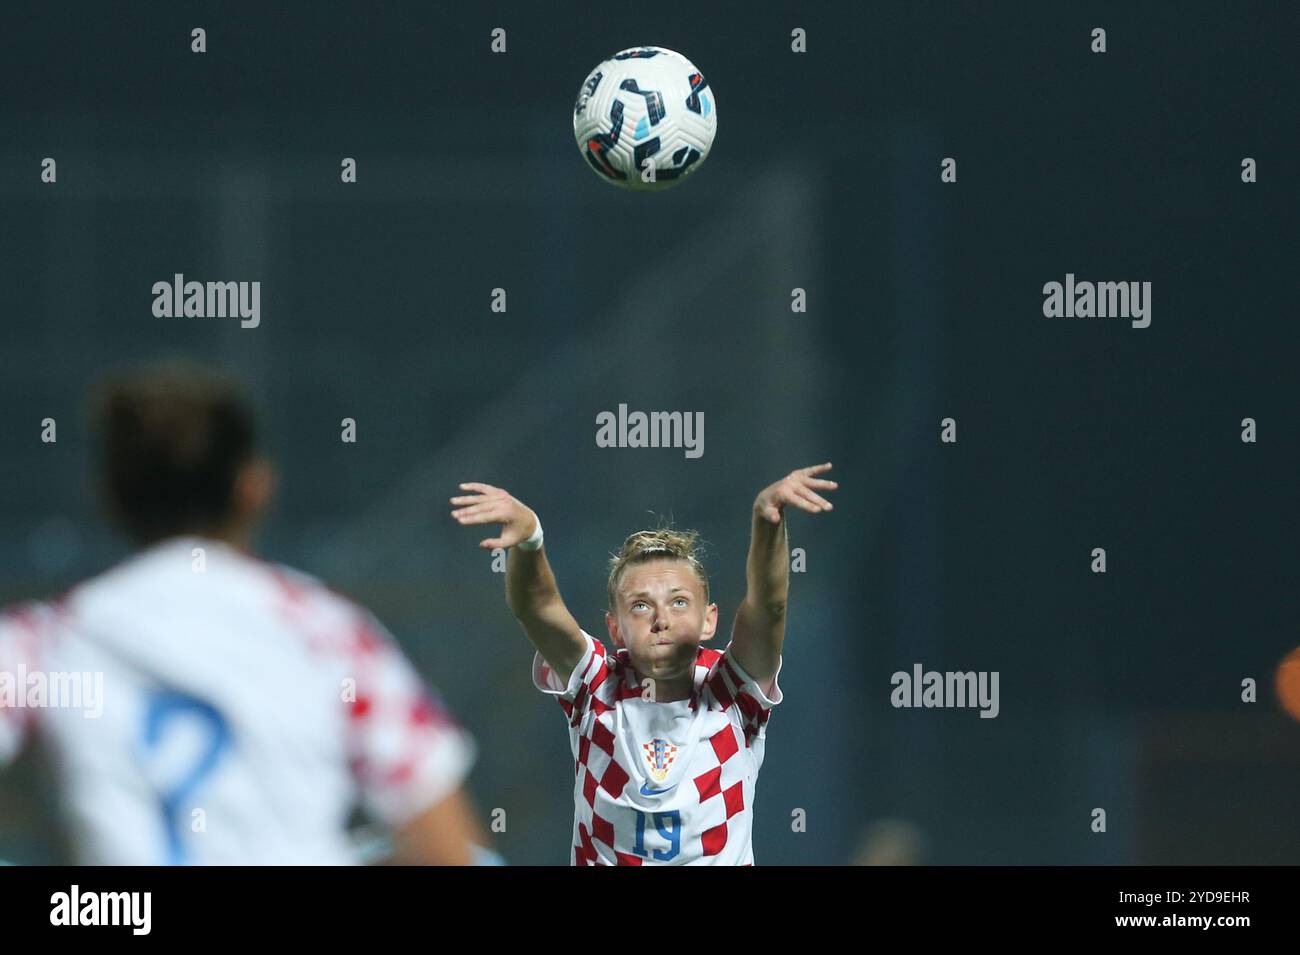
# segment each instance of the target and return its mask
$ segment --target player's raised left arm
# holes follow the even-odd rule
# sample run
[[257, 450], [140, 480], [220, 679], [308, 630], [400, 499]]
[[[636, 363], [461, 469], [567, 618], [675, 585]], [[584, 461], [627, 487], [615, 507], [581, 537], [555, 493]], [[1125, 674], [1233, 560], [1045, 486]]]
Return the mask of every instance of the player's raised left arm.
[[751, 542], [747, 560], [747, 593], [738, 610], [732, 632], [731, 653], [740, 666], [764, 688], [769, 687], [777, 672], [784, 636], [789, 584], [789, 556], [784, 509], [789, 505], [810, 513], [819, 513], [832, 510], [832, 505], [817, 492], [837, 490], [837, 482], [818, 477], [833, 466], [828, 462], [794, 471], [761, 491], [754, 501]]

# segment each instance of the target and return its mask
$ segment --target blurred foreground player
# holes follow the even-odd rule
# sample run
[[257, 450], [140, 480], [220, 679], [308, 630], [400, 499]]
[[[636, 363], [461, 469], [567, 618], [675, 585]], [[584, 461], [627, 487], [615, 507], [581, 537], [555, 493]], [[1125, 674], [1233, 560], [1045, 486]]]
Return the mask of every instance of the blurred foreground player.
[[788, 505], [815, 514], [832, 508], [818, 492], [836, 489], [836, 482], [817, 477], [831, 468], [829, 463], [798, 470], [761, 491], [753, 505], [746, 595], [736, 615], [729, 645], [721, 652], [699, 646], [715, 636], [719, 608], [710, 602], [707, 576], [694, 552], [695, 532], [663, 530], [632, 533], [612, 561], [607, 586], [606, 628], [618, 652], [612, 653], [581, 628], [565, 606], [542, 545], [542, 530], [536, 514], [505, 491], [479, 482], [459, 485], [468, 494], [451, 498], [454, 518], [464, 525], [501, 523], [500, 536], [480, 542], [482, 548], [509, 547], [506, 582], [508, 604], [534, 645], [533, 680], [538, 689], [557, 698], [568, 720], [576, 771], [572, 861], [574, 865], [753, 864], [751, 828], [757, 776], [762, 763], [769, 710], [783, 698], [778, 684], [789, 581], [789, 556], [784, 511]]
[[[358, 804], [392, 832], [393, 862], [470, 864], [478, 829], [461, 786], [474, 758], [474, 743], [426, 688], [385, 629], [372, 615], [302, 573], [260, 560], [249, 552], [251, 534], [272, 493], [273, 471], [255, 452], [253, 414], [243, 397], [227, 380], [187, 363], [164, 363], [107, 383], [96, 408], [106, 494], [115, 520], [140, 547], [131, 558], [48, 604], [30, 604], [0, 617], [0, 766], [34, 735], [51, 746], [77, 861], [90, 864], [345, 864], [361, 861], [345, 827]], [[51, 698], [60, 682], [65, 700]]]

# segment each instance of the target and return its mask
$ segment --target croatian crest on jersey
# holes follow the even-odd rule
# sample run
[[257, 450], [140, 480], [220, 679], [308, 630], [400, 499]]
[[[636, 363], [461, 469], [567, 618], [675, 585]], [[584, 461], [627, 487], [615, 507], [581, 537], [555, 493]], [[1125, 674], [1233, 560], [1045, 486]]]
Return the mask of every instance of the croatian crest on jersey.
[[647, 743], [643, 743], [643, 752], [648, 765], [650, 775], [654, 782], [663, 782], [666, 778], [677, 753], [677, 747], [662, 739], [656, 738]]

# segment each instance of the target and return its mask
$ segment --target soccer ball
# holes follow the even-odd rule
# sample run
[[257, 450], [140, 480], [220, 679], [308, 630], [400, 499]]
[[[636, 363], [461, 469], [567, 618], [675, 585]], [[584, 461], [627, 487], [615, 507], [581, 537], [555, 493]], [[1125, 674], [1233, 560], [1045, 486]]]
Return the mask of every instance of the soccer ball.
[[598, 65], [582, 84], [574, 108], [574, 134], [580, 151], [595, 172], [605, 181], [630, 190], [665, 189], [698, 169], [708, 155], [716, 130], [716, 102], [704, 76], [685, 56], [661, 47], [646, 46], [626, 49]]

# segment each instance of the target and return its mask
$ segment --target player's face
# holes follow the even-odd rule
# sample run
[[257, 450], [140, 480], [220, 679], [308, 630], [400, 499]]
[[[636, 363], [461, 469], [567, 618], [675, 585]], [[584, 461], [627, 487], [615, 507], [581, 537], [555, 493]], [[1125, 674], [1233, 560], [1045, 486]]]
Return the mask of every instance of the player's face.
[[618, 646], [627, 648], [634, 667], [643, 675], [659, 681], [691, 675], [700, 642], [712, 638], [716, 628], [717, 606], [705, 602], [702, 584], [689, 564], [683, 561], [657, 560], [632, 566], [623, 575], [618, 592], [618, 614], [610, 622], [611, 637]]

